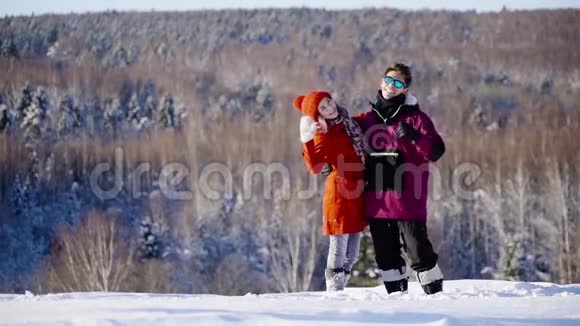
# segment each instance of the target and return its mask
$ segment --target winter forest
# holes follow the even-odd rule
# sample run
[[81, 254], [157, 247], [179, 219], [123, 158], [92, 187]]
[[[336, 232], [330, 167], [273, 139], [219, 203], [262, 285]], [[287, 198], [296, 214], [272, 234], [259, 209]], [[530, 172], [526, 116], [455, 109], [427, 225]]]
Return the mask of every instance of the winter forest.
[[[300, 114], [292, 108], [292, 98], [313, 89], [328, 89], [353, 115], [368, 110], [385, 68], [394, 62], [411, 64], [414, 75], [412, 90], [446, 141], [447, 152], [435, 166], [437, 178], [432, 178], [427, 225], [446, 279], [491, 279], [580, 283], [580, 10], [503, 11], [496, 13], [378, 9], [339, 11], [289, 9], [180, 12], [114, 12], [0, 18], [0, 293], [102, 291], [234, 294], [323, 290], [327, 240], [321, 230], [323, 176], [310, 176], [302, 160], [298, 129]], [[358, 286], [381, 285], [368, 230], [351, 281]], [[303, 191], [317, 189], [306, 197]]]

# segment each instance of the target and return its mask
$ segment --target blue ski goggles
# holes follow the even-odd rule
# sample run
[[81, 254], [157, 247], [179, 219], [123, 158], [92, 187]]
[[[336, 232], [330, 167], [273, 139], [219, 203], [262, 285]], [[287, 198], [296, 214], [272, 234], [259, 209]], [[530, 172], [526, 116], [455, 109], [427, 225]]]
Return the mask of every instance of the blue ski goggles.
[[394, 78], [390, 76], [386, 76], [384, 79], [384, 80], [387, 85], [393, 83], [394, 83], [394, 87], [397, 89], [401, 89], [406, 87], [406, 84], [402, 81]]

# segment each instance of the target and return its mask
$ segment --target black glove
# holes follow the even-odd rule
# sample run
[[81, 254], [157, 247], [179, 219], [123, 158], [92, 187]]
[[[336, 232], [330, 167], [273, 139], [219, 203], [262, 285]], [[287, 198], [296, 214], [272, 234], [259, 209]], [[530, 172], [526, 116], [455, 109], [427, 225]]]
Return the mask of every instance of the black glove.
[[407, 138], [413, 142], [414, 142], [418, 139], [419, 135], [420, 134], [405, 122], [404, 121], [400, 123], [400, 124], [396, 131], [396, 134], [399, 139]]
[[332, 171], [332, 167], [328, 164], [324, 164], [322, 168], [321, 173], [324, 176], [328, 176]]

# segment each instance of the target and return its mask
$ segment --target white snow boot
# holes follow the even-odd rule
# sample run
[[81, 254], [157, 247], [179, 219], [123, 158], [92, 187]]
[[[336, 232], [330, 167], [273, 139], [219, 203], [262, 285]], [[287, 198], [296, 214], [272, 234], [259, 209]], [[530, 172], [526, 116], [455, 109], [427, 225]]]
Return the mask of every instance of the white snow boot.
[[420, 272], [417, 273], [417, 278], [423, 289], [426, 294], [430, 295], [435, 293], [442, 292], [443, 282], [443, 276], [441, 271], [437, 264], [434, 267], [426, 271]]
[[344, 290], [346, 280], [345, 273], [343, 268], [337, 268], [335, 269], [326, 269], [325, 273], [326, 283], [326, 287], [327, 291], [340, 291]]
[[408, 293], [408, 281], [409, 275], [408, 277], [406, 266], [399, 267], [401, 268], [382, 271], [383, 281], [388, 294], [397, 292], [401, 292], [405, 294]]

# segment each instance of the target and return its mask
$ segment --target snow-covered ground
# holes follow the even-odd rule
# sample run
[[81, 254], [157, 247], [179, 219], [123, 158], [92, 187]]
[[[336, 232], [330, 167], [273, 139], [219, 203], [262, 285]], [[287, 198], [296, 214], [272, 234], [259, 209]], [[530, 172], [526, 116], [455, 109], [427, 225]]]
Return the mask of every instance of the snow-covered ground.
[[424, 295], [417, 283], [411, 283], [409, 293], [388, 295], [382, 286], [374, 288], [349, 288], [342, 293], [310, 292], [283, 294], [249, 294], [237, 297], [210, 295], [184, 295], [129, 293], [70, 293], [46, 295], [22, 295], [0, 294], [0, 324], [5, 325], [211, 325], [374, 325], [560, 325], [580, 325], [580, 284], [562, 286], [548, 283], [532, 283], [474, 280], [446, 281], [444, 292], [431, 296]]

